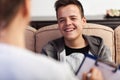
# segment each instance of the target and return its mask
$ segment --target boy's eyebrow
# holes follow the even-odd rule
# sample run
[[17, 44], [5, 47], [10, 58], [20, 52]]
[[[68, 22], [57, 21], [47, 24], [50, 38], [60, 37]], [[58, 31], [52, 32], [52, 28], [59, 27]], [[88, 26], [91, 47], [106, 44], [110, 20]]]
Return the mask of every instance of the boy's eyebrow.
[[72, 15], [69, 17], [78, 17], [76, 15]]
[[57, 18], [59, 19], [57, 20], [64, 19], [64, 17], [59, 17], [61, 18]]
[[[72, 16], [68, 16], [71, 17], [78, 17], [74, 15], [70, 15]], [[58, 18], [59, 19], [57, 20], [62, 19], [66, 17], [62, 17]]]

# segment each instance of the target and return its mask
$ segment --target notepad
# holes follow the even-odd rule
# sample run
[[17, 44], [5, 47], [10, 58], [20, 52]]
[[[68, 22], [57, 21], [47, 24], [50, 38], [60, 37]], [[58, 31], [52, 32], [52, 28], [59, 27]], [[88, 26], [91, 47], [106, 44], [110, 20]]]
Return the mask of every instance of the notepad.
[[83, 71], [84, 72], [89, 72], [91, 68], [96, 67], [101, 70], [103, 77], [104, 80], [120, 80], [120, 68], [119, 67], [117, 68], [111, 66], [107, 64], [103, 63], [99, 61], [97, 61], [97, 58], [91, 55], [87, 55], [84, 60], [82, 64], [81, 64], [79, 69], [77, 75], [78, 76], [80, 80], [82, 80]]

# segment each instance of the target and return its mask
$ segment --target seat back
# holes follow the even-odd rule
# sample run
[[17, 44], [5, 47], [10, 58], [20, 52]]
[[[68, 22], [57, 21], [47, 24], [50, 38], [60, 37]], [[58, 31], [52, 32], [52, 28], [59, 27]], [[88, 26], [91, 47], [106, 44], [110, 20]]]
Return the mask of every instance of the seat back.
[[40, 52], [43, 46], [49, 42], [50, 41], [58, 38], [62, 36], [59, 30], [58, 29], [58, 25], [56, 24], [52, 25], [51, 25], [40, 28], [36, 33], [36, 52]]

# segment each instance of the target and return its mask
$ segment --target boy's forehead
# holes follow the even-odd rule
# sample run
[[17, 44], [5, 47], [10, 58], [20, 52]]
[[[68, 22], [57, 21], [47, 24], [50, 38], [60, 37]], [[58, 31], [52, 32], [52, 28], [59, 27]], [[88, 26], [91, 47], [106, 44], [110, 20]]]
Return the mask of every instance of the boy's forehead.
[[70, 11], [68, 12], [72, 11], [76, 11], [74, 12], [79, 11], [81, 15], [81, 10], [80, 9], [77, 5], [71, 4], [68, 5], [59, 7], [57, 11], [57, 15], [59, 12], [65, 11], [63, 12], [67, 12]]
[[69, 5], [69, 6], [62, 7], [58, 9], [57, 14], [59, 16], [67, 16], [68, 14], [68, 16], [81, 15], [81, 14], [78, 7], [73, 5]]

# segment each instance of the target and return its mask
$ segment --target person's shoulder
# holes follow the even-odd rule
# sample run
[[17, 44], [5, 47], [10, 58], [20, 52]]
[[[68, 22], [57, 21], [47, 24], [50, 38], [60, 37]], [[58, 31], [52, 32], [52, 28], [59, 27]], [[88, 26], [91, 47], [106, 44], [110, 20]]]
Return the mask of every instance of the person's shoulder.
[[43, 79], [52, 80], [70, 80], [75, 79], [75, 77], [71, 70], [70, 69], [70, 68], [67, 64], [56, 61], [54, 59], [46, 57], [47, 56], [41, 55], [36, 55], [35, 59], [34, 57], [35, 61], [33, 60], [35, 63], [32, 65], [38, 66], [34, 68], [37, 69], [34, 71], [36, 71], [41, 74], [42, 74], [43, 78]]
[[64, 41], [63, 37], [62, 37], [55, 39], [49, 42], [52, 43], [59, 44], [60, 42], [60, 44], [64, 42]]
[[89, 35], [84, 35], [84, 38], [88, 41], [96, 43], [103, 43], [103, 38], [102, 38], [99, 36], [91, 35], [87, 36]]
[[92, 39], [101, 40], [103, 39], [99, 36], [91, 35], [83, 35], [84, 37]]
[[[15, 73], [9, 73], [14, 75], [10, 77], [12, 77], [21, 78], [25, 80], [30, 80], [28, 79], [34, 80], [35, 77], [35, 79], [52, 80], [71, 80], [75, 78], [73, 74], [72, 76], [72, 73], [67, 65], [63, 64], [52, 59], [47, 57], [40, 54], [35, 53], [28, 50], [12, 46], [6, 45], [3, 47], [3, 45], [1, 45], [1, 49], [5, 49], [2, 52], [5, 54], [0, 55], [0, 60], [6, 64], [2, 65], [4, 64], [0, 63], [1, 64], [0, 69], [5, 72], [5, 71], [9, 69], [11, 71], [9, 72], [13, 72]], [[4, 75], [4, 77], [9, 77], [6, 75]], [[5, 63], [6, 61], [8, 63]]]
[[[17, 63], [14, 65], [20, 65], [16, 68], [18, 68], [17, 70], [20, 72], [19, 70], [23, 70], [26, 71], [22, 74], [27, 75], [25, 74], [30, 75], [31, 75], [29, 78], [31, 77], [32, 78], [36, 77], [36, 78], [40, 79], [49, 80], [67, 80], [65, 79], [69, 80], [69, 77], [73, 76], [71, 70], [70, 72], [69, 66], [68, 66], [65, 64], [60, 63], [56, 61], [51, 58], [49, 58], [45, 56], [40, 54], [36, 54], [28, 51], [28, 53], [24, 53], [24, 55], [22, 54], [23, 55], [19, 56], [18, 60], [17, 58], [15, 62]], [[33, 75], [30, 74], [35, 74]]]
[[63, 47], [64, 43], [64, 41], [63, 37], [59, 37], [61, 38], [58, 38], [48, 42], [46, 45], [44, 45], [43, 49], [51, 49], [51, 47], [58, 48], [59, 48]]

